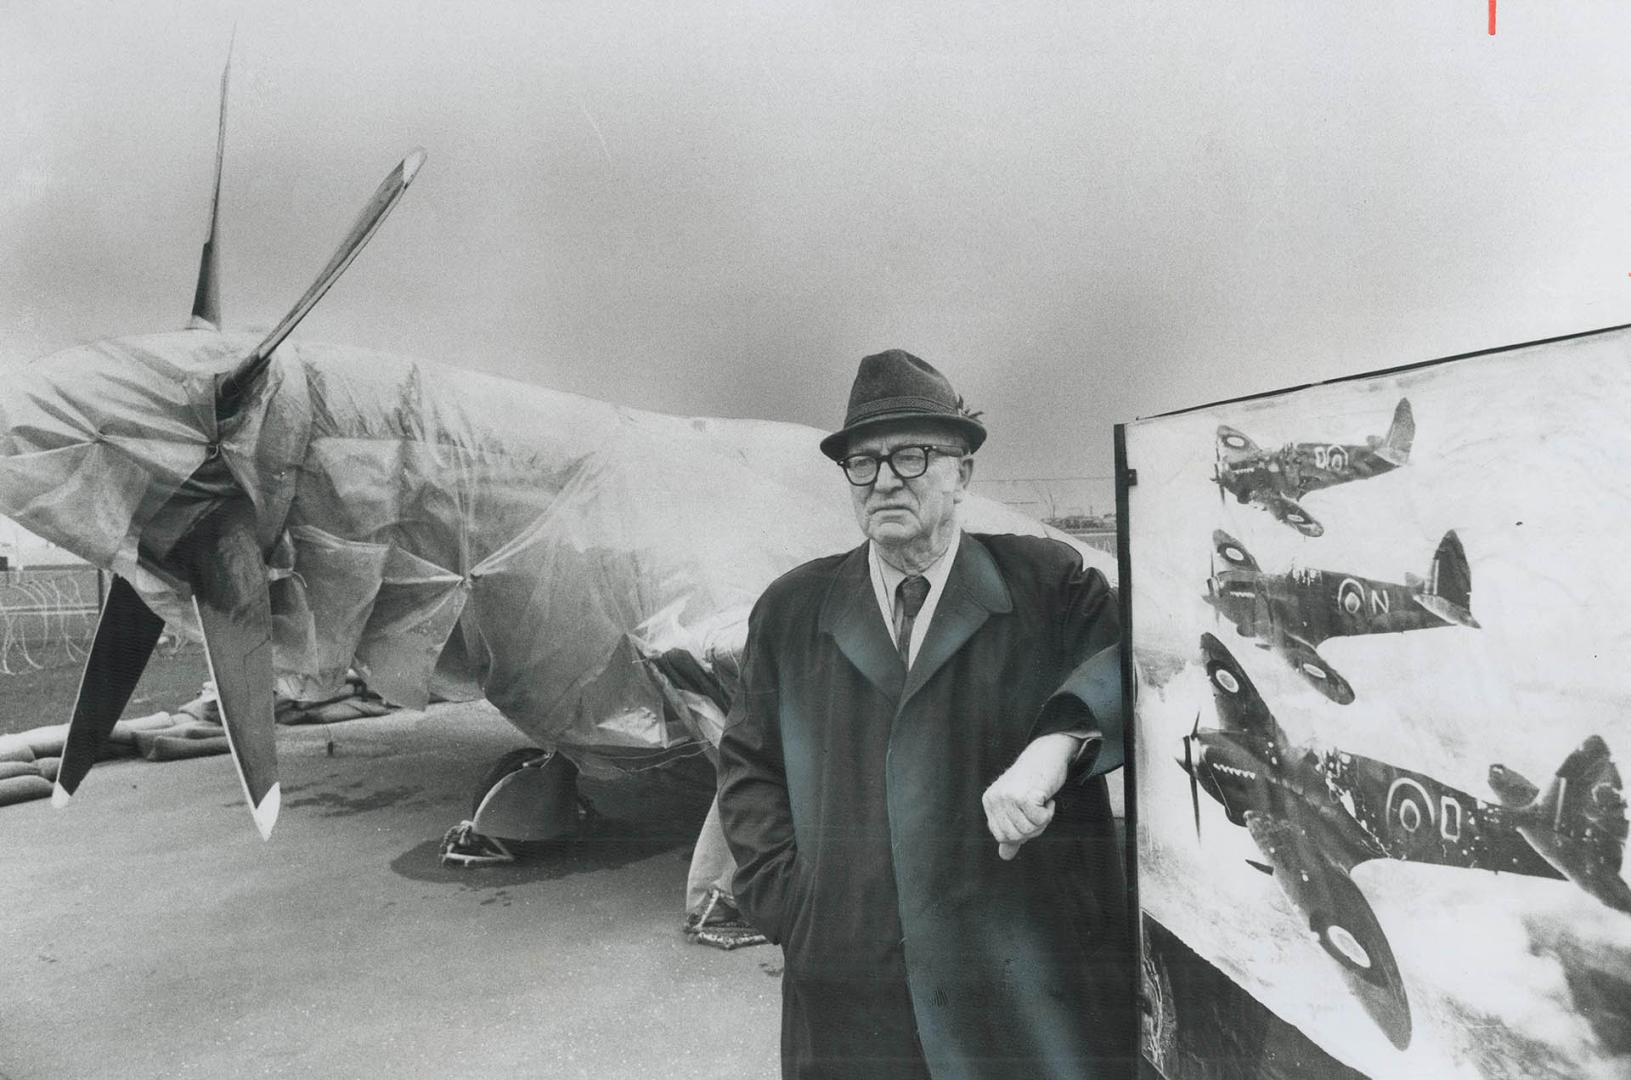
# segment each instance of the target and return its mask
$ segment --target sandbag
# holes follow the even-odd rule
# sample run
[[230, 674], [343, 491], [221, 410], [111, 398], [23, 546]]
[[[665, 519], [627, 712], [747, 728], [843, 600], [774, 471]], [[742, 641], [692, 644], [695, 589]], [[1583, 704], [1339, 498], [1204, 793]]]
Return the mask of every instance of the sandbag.
[[66, 723], [35, 728], [16, 734], [19, 740], [29, 746], [36, 758], [46, 756], [60, 756], [66, 740], [68, 727]]
[[153, 757], [153, 746], [158, 739], [163, 738], [178, 740], [205, 740], [218, 737], [224, 737], [224, 730], [220, 725], [197, 722], [186, 718], [185, 714], [176, 714], [180, 721], [167, 728], [156, 730], [135, 732], [136, 745], [141, 754], [152, 760], [160, 760]]
[[96, 760], [101, 761], [133, 758], [139, 756], [139, 752], [133, 740], [129, 744], [105, 741], [99, 749]]
[[15, 777], [8, 779], [0, 779], [0, 806], [43, 798], [52, 795], [53, 784], [37, 775]]
[[29, 744], [13, 736], [0, 736], [0, 762], [32, 762], [35, 758], [35, 754]]
[[288, 719], [284, 723], [295, 724], [337, 723], [366, 716], [381, 716], [393, 710], [382, 701], [372, 701], [359, 697], [331, 702], [302, 710], [297, 719]]
[[151, 746], [145, 753], [149, 761], [167, 761], [223, 754], [230, 752], [226, 735], [214, 737], [176, 737], [166, 733], [153, 738]]
[[117, 721], [108, 738], [109, 742], [132, 747], [136, 746], [135, 732], [148, 731], [158, 730], [174, 726], [177, 722], [169, 713], [159, 712], [148, 716]]
[[198, 722], [219, 723], [219, 704], [215, 697], [207, 693], [181, 706], [176, 712], [177, 716], [184, 715]]
[[37, 777], [41, 775], [34, 762], [0, 761], [0, 781], [21, 777], [33, 776]]
[[57, 777], [60, 766], [60, 756], [37, 758], [34, 764], [38, 774], [45, 779], [54, 783]]

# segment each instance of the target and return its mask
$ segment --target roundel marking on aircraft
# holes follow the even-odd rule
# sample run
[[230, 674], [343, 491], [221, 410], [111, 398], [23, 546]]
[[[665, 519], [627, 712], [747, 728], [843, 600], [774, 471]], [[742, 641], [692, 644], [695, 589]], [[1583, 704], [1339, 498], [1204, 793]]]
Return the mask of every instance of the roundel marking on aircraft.
[[1223, 437], [1224, 444], [1235, 449], [1243, 448], [1246, 444], [1245, 438], [1237, 433], [1231, 432]]
[[1334, 471], [1340, 471], [1347, 467], [1347, 454], [1343, 448], [1332, 446], [1329, 451], [1327, 459], [1329, 468]]
[[1213, 679], [1215, 683], [1231, 695], [1239, 693], [1240, 685], [1238, 681], [1228, 669], [1220, 667], [1213, 672]]
[[1338, 595], [1338, 602], [1342, 609], [1350, 615], [1360, 614], [1364, 606], [1364, 596], [1363, 589], [1359, 582], [1350, 577], [1343, 580], [1339, 586]]
[[1300, 666], [1301, 670], [1309, 676], [1317, 680], [1324, 681], [1329, 678], [1328, 673], [1322, 668], [1316, 664], [1310, 661], [1301, 661]]
[[1309, 519], [1301, 512], [1297, 510], [1288, 510], [1286, 513], [1286, 520], [1294, 524], [1305, 524]]
[[1425, 823], [1431, 824], [1433, 820], [1433, 806], [1431, 798], [1419, 782], [1408, 777], [1400, 777], [1395, 779], [1389, 789], [1386, 802], [1386, 812], [1389, 820], [1395, 820], [1408, 833], [1414, 834]]
[[1244, 563], [1247, 559], [1242, 549], [1234, 545], [1225, 545], [1222, 550], [1226, 558], [1235, 563]]
[[1372, 963], [1368, 953], [1354, 936], [1341, 925], [1332, 924], [1326, 928], [1326, 937], [1334, 948], [1355, 965], [1366, 970], [1370, 969]]

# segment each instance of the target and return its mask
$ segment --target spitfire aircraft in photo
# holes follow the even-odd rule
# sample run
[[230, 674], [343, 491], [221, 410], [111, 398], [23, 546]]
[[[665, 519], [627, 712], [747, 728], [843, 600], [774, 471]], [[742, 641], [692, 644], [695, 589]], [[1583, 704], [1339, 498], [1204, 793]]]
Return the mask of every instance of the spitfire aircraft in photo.
[[1341, 444], [1322, 442], [1293, 442], [1273, 451], [1260, 448], [1251, 438], [1228, 424], [1217, 428], [1214, 476], [1220, 495], [1233, 494], [1240, 503], [1257, 505], [1307, 537], [1320, 537], [1325, 528], [1304, 509], [1299, 501], [1310, 492], [1386, 473], [1407, 463], [1415, 433], [1415, 425], [1409, 399], [1400, 398], [1385, 436], [1369, 436], [1364, 444]]
[[[226, 131], [225, 72], [212, 199], [191, 321], [186, 330], [103, 340], [12, 368], [0, 388], [0, 513], [114, 575], [74, 705], [54, 798], [60, 806], [76, 792], [129, 699], [165, 625], [202, 636], [232, 755], [259, 829], [268, 836], [279, 810], [273, 694], [310, 701], [335, 695], [351, 668], [388, 701], [417, 709], [435, 692], [486, 698], [537, 744], [600, 776], [614, 776], [701, 754], [717, 737], [751, 606], [766, 584], [796, 564], [858, 543], [845, 483], [816, 447], [822, 432], [792, 423], [667, 416], [359, 348], [291, 340], [290, 335], [379, 227], [426, 160], [417, 149], [391, 170], [313, 284], [268, 335], [223, 330], [216, 243]], [[1043, 534], [1043, 525], [990, 500], [969, 496], [964, 521], [973, 530]]]
[[1317, 751], [1291, 742], [1234, 656], [1212, 635], [1204, 634], [1200, 643], [1217, 710], [1217, 728], [1201, 730], [1198, 714], [1179, 763], [1189, 776], [1198, 838], [1201, 830], [1200, 790], [1221, 805], [1229, 823], [1246, 828], [1265, 859], [1251, 864], [1274, 879], [1305, 918], [1323, 950], [1339, 965], [1351, 991], [1395, 1046], [1403, 1050], [1411, 1041], [1411, 1012], [1399, 967], [1378, 918], [1349, 873], [1362, 861], [1390, 859], [1570, 881], [1610, 908], [1631, 915], [1631, 890], [1620, 875], [1628, 827], [1621, 779], [1605, 742], [1595, 734], [1567, 755], [1544, 792], [1512, 770], [1492, 764], [1487, 779], [1497, 801], [1489, 804], [1421, 773], [1338, 749]]
[[1346, 572], [1299, 568], [1285, 574], [1267, 574], [1238, 540], [1222, 530], [1213, 531], [1213, 568], [1206, 584], [1205, 600], [1243, 636], [1257, 639], [1260, 647], [1274, 649], [1308, 682], [1336, 704], [1350, 704], [1355, 696], [1352, 686], [1319, 655], [1316, 647], [1331, 637], [1400, 632], [1447, 626], [1479, 628], [1470, 610], [1471, 585], [1470, 570], [1462, 544], [1453, 529], [1445, 534], [1434, 555], [1425, 581], [1409, 573], [1404, 584], [1382, 582]]

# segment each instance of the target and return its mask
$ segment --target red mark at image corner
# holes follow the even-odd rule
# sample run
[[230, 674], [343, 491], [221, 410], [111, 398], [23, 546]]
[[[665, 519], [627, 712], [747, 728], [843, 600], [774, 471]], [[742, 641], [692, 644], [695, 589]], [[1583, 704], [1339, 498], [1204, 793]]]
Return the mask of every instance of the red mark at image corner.
[[1496, 33], [1496, 16], [1497, 0], [1489, 0], [1488, 5], [1488, 34], [1493, 37]]

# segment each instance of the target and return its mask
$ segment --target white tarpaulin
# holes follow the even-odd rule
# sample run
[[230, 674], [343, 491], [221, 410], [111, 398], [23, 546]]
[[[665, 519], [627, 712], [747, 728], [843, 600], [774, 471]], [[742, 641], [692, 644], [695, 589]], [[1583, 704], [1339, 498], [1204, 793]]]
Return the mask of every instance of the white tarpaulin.
[[[138, 564], [138, 546], [163, 550], [234, 486], [250, 494], [269, 568], [278, 691], [308, 701], [337, 693], [349, 666], [395, 703], [421, 707], [433, 687], [478, 689], [524, 731], [594, 770], [638, 768], [717, 736], [718, 709], [664, 654], [685, 654], [706, 679], [727, 681], [752, 602], [771, 580], [794, 565], [859, 543], [843, 476], [816, 450], [821, 431], [784, 423], [672, 417], [354, 348], [285, 343], [238, 416], [217, 434], [212, 380], [254, 347], [251, 337], [187, 331], [76, 348], [20, 369], [0, 392], [0, 510], [38, 534], [130, 580], [153, 609], [176, 626], [192, 628], [182, 586]], [[972, 495], [963, 505], [970, 530], [1039, 533], [1038, 522]], [[1113, 575], [1112, 559], [1083, 547], [1084, 557]]]

